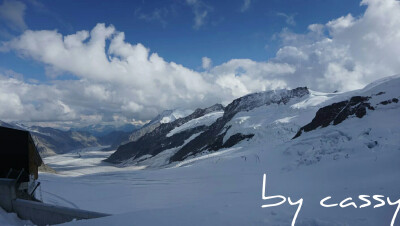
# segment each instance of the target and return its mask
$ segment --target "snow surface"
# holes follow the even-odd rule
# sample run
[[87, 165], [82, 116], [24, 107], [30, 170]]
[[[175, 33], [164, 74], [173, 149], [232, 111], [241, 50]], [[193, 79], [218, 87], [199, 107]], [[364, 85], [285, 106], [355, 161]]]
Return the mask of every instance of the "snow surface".
[[7, 213], [4, 209], [0, 208], [0, 225], [3, 226], [8, 226], [29, 225], [33, 225], [32, 222], [24, 220], [19, 219], [17, 215], [14, 213]]
[[[358, 199], [358, 195], [383, 195], [396, 202], [400, 197], [400, 103], [378, 106], [375, 111], [367, 111], [367, 115], [361, 119], [353, 117], [336, 126], [330, 126], [303, 133], [299, 138], [292, 139], [300, 127], [310, 122], [320, 107], [349, 98], [354, 95], [363, 95], [374, 96], [370, 101], [373, 105], [385, 100], [400, 96], [400, 77], [393, 77], [388, 80], [376, 83], [361, 90], [340, 94], [327, 94], [312, 92], [309, 96], [293, 100], [287, 104], [262, 106], [247, 112], [240, 112], [228, 123], [231, 127], [224, 139], [237, 132], [256, 134], [251, 140], [241, 142], [232, 148], [210, 153], [205, 152], [179, 163], [168, 166], [145, 168], [152, 164], [151, 159], [156, 158], [155, 162], [162, 162], [176, 149], [145, 160], [140, 165], [120, 168], [101, 162], [112, 152], [102, 152], [93, 150], [81, 153], [81, 157], [71, 154], [59, 155], [43, 159], [60, 174], [41, 173], [42, 197], [45, 202], [113, 214], [111, 217], [71, 222], [64, 225], [281, 225], [290, 225], [297, 206], [291, 206], [286, 201], [283, 205], [267, 208], [260, 208], [265, 204], [274, 202], [261, 199], [263, 174], [267, 173], [267, 184], [266, 195], [282, 195], [296, 201], [302, 197], [304, 201], [295, 225], [389, 225], [397, 207], [392, 206], [356, 208], [352, 207], [342, 208], [338, 207], [324, 208], [318, 203], [323, 197], [332, 196], [331, 202], [339, 202], [348, 197], [352, 197], [358, 207], [364, 203]], [[399, 215], [394, 225], [400, 225]], [[372, 205], [379, 204], [371, 199]], [[381, 90], [384, 94], [376, 96]]]
[[189, 129], [204, 125], [205, 126], [209, 126], [214, 123], [217, 119], [223, 116], [224, 112], [222, 111], [217, 111], [219, 112], [214, 112], [210, 113], [198, 118], [193, 119], [187, 122], [182, 125], [175, 128], [169, 132], [166, 136], [169, 137], [173, 136], [173, 135]]
[[191, 110], [183, 110], [175, 109], [177, 110], [173, 110], [170, 114], [166, 115], [163, 115], [160, 121], [160, 123], [169, 123], [175, 121], [177, 119], [185, 117], [189, 115], [194, 112]]
[[135, 166], [143, 167], [140, 169], [148, 168], [146, 169], [153, 168], [158, 168], [167, 166], [169, 163], [169, 159], [181, 148], [202, 133], [203, 132], [199, 132], [199, 133], [194, 134], [184, 141], [184, 142], [181, 146], [165, 150], [155, 156], [149, 155], [145, 155], [137, 159], [132, 158], [119, 165], [120, 166], [126, 166], [130, 167], [134, 165]]

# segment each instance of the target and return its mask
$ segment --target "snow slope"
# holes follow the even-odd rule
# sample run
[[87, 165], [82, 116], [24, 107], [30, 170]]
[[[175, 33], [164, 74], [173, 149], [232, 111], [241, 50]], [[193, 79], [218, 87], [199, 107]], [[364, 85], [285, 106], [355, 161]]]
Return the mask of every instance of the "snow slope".
[[222, 111], [216, 111], [218, 112], [213, 112], [205, 115], [201, 117], [193, 119], [190, 121], [182, 125], [175, 128], [169, 132], [166, 136], [169, 137], [173, 136], [173, 135], [186, 130], [202, 125], [209, 126], [217, 120], [218, 118], [222, 117], [222, 116], [224, 112]]
[[194, 112], [191, 110], [187, 110], [175, 109], [173, 110], [166, 110], [157, 116], [146, 125], [149, 125], [157, 123], [162, 123], [160, 124], [169, 123], [174, 121], [177, 119], [182, 118]]
[[[297, 208], [285, 202], [280, 206], [261, 208], [262, 205], [277, 202], [281, 199], [269, 200], [262, 200], [263, 174], [267, 174], [266, 195], [282, 195], [296, 201], [302, 198], [303, 202], [295, 225], [391, 225], [397, 206], [387, 204], [386, 196], [393, 202], [400, 199], [400, 104], [394, 100], [400, 97], [400, 77], [396, 76], [370, 85], [364, 89], [347, 93], [320, 93], [312, 91], [309, 95], [281, 104], [262, 105], [251, 110], [238, 112], [227, 124], [230, 128], [223, 138], [225, 139], [236, 132], [255, 134], [252, 139], [243, 141], [232, 147], [214, 152], [205, 151], [179, 162], [175, 162], [167, 167], [146, 169], [146, 164], [151, 165], [150, 158], [144, 165], [121, 168], [98, 161], [106, 157], [105, 153], [89, 152], [87, 156], [78, 160], [76, 156], [64, 155], [53, 157], [49, 165], [61, 173], [57, 175], [41, 173], [43, 199], [46, 202], [115, 214], [109, 217], [84, 221], [71, 222], [65, 225], [270, 225], [290, 225]], [[299, 137], [292, 139], [301, 127], [311, 122], [319, 108], [350, 99], [356, 95], [369, 97], [368, 102], [375, 110], [367, 110], [362, 119], [351, 114], [341, 123], [303, 132]], [[323, 208], [320, 204], [320, 200], [331, 195], [330, 203], [338, 203], [351, 196], [355, 206]], [[370, 198], [372, 205], [364, 208], [359, 207], [366, 202], [359, 199], [359, 195], [383, 195], [385, 206], [374, 208], [379, 202]], [[399, 215], [393, 225], [400, 225]]]
[[17, 215], [14, 213], [8, 213], [4, 210], [1, 207], [0, 209], [0, 225], [3, 226], [11, 226], [22, 225], [20, 226], [27, 225], [34, 225], [29, 221], [19, 219]]

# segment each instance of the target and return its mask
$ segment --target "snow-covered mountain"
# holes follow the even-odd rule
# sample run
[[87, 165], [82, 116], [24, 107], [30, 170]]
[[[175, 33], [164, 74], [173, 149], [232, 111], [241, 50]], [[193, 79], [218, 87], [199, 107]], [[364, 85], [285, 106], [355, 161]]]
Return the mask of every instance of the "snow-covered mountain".
[[105, 135], [99, 136], [99, 141], [103, 144], [109, 145], [109, 147], [102, 149], [106, 151], [112, 150], [116, 150], [120, 145], [128, 143], [132, 141], [136, 141], [141, 137], [150, 132], [162, 124], [166, 123], [170, 123], [178, 119], [186, 116], [192, 113], [192, 110], [186, 110], [176, 109], [174, 110], [166, 110], [157, 116], [147, 123], [140, 127], [136, 127], [135, 129], [127, 130], [119, 130], [117, 129]]
[[162, 113], [158, 115], [147, 124], [148, 125], [159, 123], [163, 124], [164, 123], [169, 123], [174, 121], [177, 119], [185, 117], [190, 114], [194, 112], [191, 110], [173, 109], [175, 110], [166, 110], [162, 112]]
[[36, 145], [41, 156], [44, 157], [64, 153], [78, 149], [86, 148], [87, 147], [100, 146], [100, 143], [96, 137], [87, 132], [69, 131], [65, 131], [53, 128], [48, 127], [32, 126], [28, 126], [18, 123], [7, 123], [0, 121], [1, 126], [13, 128], [23, 130], [30, 131], [33, 139]]
[[130, 134], [128, 142], [129, 141], [135, 141], [137, 140], [144, 135], [152, 131], [156, 128], [162, 124], [169, 123], [171, 123], [180, 118], [186, 117], [187, 116], [194, 112], [191, 110], [184, 110], [176, 109], [174, 110], [166, 110], [164, 111], [142, 127], [140, 130], [134, 131], [134, 132]]
[[251, 133], [243, 133], [239, 132], [232, 134], [224, 140], [225, 135], [229, 130], [231, 126], [226, 125], [238, 112], [247, 111], [266, 105], [277, 104], [284, 104], [295, 98], [301, 98], [309, 93], [308, 88], [298, 88], [293, 90], [284, 90], [264, 92], [251, 94], [235, 100], [225, 108], [220, 105], [215, 105], [205, 109], [199, 109], [190, 115], [186, 117], [171, 123], [166, 123], [136, 140], [120, 146], [118, 149], [107, 161], [115, 163], [120, 163], [126, 160], [137, 163], [150, 158], [166, 150], [169, 154], [165, 162], [181, 161], [186, 158], [205, 151], [216, 151], [225, 148], [231, 147], [245, 139], [250, 139], [255, 135]]
[[[235, 100], [226, 107], [218, 105], [205, 109], [198, 109], [192, 114], [169, 123], [164, 123], [135, 141], [123, 145], [114, 153], [94, 150], [82, 152], [82, 157], [72, 153], [48, 157], [43, 160], [60, 173], [56, 175], [41, 173], [44, 202], [114, 214], [109, 217], [83, 221], [71, 222], [65, 225], [130, 225], [134, 222], [140, 225], [158, 225], [167, 223], [173, 225], [290, 225], [297, 215], [296, 225], [302, 226], [319, 225], [347, 225], [366, 226], [400, 224], [397, 204], [400, 197], [400, 168], [398, 163], [400, 158], [400, 76], [394, 76], [373, 83], [363, 89], [345, 93], [322, 93], [303, 88], [255, 93]], [[335, 205], [327, 209], [319, 203], [326, 197], [331, 197], [326, 203]], [[292, 201], [303, 200], [302, 206], [288, 203], [289, 197]], [[266, 204], [273, 204], [281, 201], [285, 197], [280, 205], [262, 208]], [[262, 194], [277, 197], [270, 200], [263, 199]], [[107, 161], [119, 163], [115, 165], [102, 162], [111, 154]], [[266, 188], [262, 180], [266, 173]]]
[[128, 124], [120, 126], [108, 125], [93, 125], [82, 128], [72, 128], [68, 130], [62, 130], [50, 127], [30, 126], [17, 122], [11, 122], [7, 123], [0, 120], [0, 126], [8, 127], [23, 130], [30, 131], [37, 147], [42, 157], [50, 156], [56, 154], [61, 154], [85, 148], [101, 146], [117, 147], [122, 143], [128, 141], [131, 133], [141, 127]]
[[138, 125], [128, 124], [118, 125], [120, 126], [109, 124], [94, 124], [92, 125], [91, 125], [79, 128], [72, 128], [70, 129], [74, 131], [87, 132], [97, 137], [102, 137], [116, 131], [127, 132], [131, 132], [136, 130], [140, 128], [142, 126]]
[[[308, 154], [301, 155], [300, 161], [309, 162], [319, 161], [322, 155], [348, 156], [341, 149], [334, 145], [349, 145], [354, 142], [353, 137], [346, 135], [349, 131], [339, 131], [337, 125], [350, 123], [366, 125], [362, 127], [355, 127], [358, 139], [358, 148], [365, 148], [369, 149], [378, 148], [385, 143], [384, 139], [388, 138], [371, 137], [371, 129], [377, 125], [372, 125], [370, 119], [371, 115], [382, 114], [390, 118], [394, 109], [398, 109], [400, 79], [398, 75], [374, 83], [361, 90], [344, 93], [321, 93], [302, 87], [291, 90], [276, 90], [250, 94], [235, 100], [224, 108], [218, 105], [205, 109], [198, 109], [193, 114], [170, 123], [165, 123], [153, 130], [142, 134], [128, 143], [123, 144], [105, 161], [127, 165], [135, 164], [153, 165], [168, 164], [195, 158], [200, 156], [234, 147], [243, 147], [253, 146], [275, 148], [284, 144], [288, 150], [283, 150], [284, 153], [305, 143], [304, 139], [310, 136], [322, 143], [316, 147], [313, 143], [310, 151], [302, 150]], [[395, 139], [398, 134], [393, 135], [388, 136]], [[329, 132], [325, 133], [325, 127]], [[332, 143], [330, 147], [325, 146]]]
[[[184, 144], [186, 140], [195, 134], [204, 131], [208, 126], [203, 124], [210, 120], [216, 120], [216, 117], [211, 116], [208, 114], [216, 114], [216, 112], [222, 113], [223, 109], [223, 105], [217, 104], [205, 109], [198, 109], [188, 116], [180, 118], [168, 123], [163, 123], [149, 124], [152, 130], [143, 132], [141, 131], [146, 130], [147, 126], [137, 132], [142, 133], [137, 136], [134, 141], [121, 145], [118, 149], [107, 161], [112, 162], [122, 162], [123, 160], [136, 161], [142, 161], [149, 157], [154, 156], [166, 150], [178, 147]], [[171, 135], [173, 129], [180, 127], [181, 126], [185, 127], [185, 129], [175, 134]], [[198, 121], [200, 117], [203, 117], [202, 123], [193, 123], [193, 119]], [[194, 124], [191, 126], [184, 125], [187, 123], [192, 123]], [[154, 128], [151, 126], [156, 125]]]

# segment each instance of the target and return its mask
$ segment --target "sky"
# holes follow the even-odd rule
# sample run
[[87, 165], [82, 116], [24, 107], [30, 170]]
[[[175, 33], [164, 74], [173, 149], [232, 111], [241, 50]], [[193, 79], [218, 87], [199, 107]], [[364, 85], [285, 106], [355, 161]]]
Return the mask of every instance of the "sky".
[[220, 103], [227, 104], [235, 98], [254, 92], [303, 86], [322, 92], [347, 91], [361, 88], [378, 79], [400, 73], [400, 3], [396, 0], [247, 0], [215, 1], [199, 0], [81, 1], [0, 0], [0, 120], [64, 127], [81, 127], [93, 124], [109, 124], [142, 123], [167, 109], [193, 109]]

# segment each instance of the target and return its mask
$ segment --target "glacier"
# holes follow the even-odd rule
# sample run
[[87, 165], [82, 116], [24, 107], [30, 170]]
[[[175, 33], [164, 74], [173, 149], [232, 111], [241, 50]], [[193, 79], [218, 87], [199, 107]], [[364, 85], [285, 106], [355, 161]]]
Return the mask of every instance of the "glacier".
[[[70, 222], [63, 225], [264, 225], [290, 225], [297, 208], [287, 203], [274, 207], [260, 208], [269, 203], [262, 199], [263, 174], [268, 174], [267, 195], [282, 195], [296, 200], [303, 198], [303, 205], [297, 217], [296, 225], [390, 225], [397, 206], [386, 205], [378, 208], [368, 207], [325, 208], [320, 205], [320, 200], [330, 195], [332, 203], [338, 203], [352, 196], [357, 206], [364, 203], [356, 198], [360, 195], [381, 195], [394, 201], [400, 198], [400, 104], [397, 100], [400, 96], [400, 76], [393, 76], [369, 85], [363, 89], [344, 93], [323, 93], [305, 89], [299, 90], [302, 94], [287, 98], [281, 95], [283, 91], [268, 93], [269, 99], [262, 93], [232, 103], [230, 110], [225, 106], [223, 116], [220, 110], [202, 115], [203, 119], [192, 119], [170, 127], [162, 133], [165, 138], [169, 133], [172, 137], [203, 125], [192, 134], [187, 134], [177, 148], [169, 148], [154, 155], [150, 154], [135, 162], [131, 157], [116, 165], [104, 161], [113, 151], [88, 150], [81, 153], [80, 159], [72, 153], [48, 157], [43, 160], [59, 174], [41, 173], [40, 178], [42, 185], [39, 195], [45, 202], [113, 214], [105, 218]], [[354, 96], [368, 97], [366, 101], [372, 108], [366, 108], [364, 116], [358, 117], [350, 108], [340, 123], [329, 122], [326, 126], [318, 126], [295, 137], [302, 128], [314, 120], [319, 109], [349, 100]], [[214, 136], [221, 136], [222, 144], [235, 134], [254, 134], [250, 139], [244, 139], [232, 146], [216, 150], [200, 147], [199, 152], [193, 153], [177, 161], [169, 161], [181, 148], [201, 138], [202, 134], [221, 121], [225, 116], [227, 120]], [[393, 224], [400, 225], [400, 216]]]

